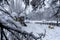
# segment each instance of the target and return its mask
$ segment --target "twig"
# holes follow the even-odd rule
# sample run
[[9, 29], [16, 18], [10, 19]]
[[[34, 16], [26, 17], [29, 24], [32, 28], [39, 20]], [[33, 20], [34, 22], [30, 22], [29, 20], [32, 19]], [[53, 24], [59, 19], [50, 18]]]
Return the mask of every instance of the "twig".
[[7, 36], [5, 35], [4, 31], [2, 31], [4, 36], [5, 36], [6, 40], [8, 40]]
[[18, 40], [21, 40], [16, 34], [11, 31], [12, 30], [7, 29], [8, 31], [12, 33], [15, 37], [17, 37]]

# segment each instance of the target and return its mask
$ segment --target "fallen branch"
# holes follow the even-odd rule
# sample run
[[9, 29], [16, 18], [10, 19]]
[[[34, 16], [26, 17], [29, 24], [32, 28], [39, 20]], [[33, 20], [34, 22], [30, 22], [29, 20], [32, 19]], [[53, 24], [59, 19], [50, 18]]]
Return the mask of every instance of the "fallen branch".
[[33, 36], [35, 35], [31, 33], [29, 33], [27, 32], [17, 28], [13, 27], [5, 26], [1, 23], [0, 22], [1, 28], [4, 28], [8, 30], [12, 30], [22, 34], [23, 35], [28, 35], [35, 39], [40, 39], [40, 37]]

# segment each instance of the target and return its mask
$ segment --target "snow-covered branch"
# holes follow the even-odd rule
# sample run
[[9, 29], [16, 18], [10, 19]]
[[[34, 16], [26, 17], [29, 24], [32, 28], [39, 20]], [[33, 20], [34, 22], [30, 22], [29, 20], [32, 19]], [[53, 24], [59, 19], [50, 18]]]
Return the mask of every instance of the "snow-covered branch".
[[42, 36], [38, 37], [34, 36], [34, 34], [26, 32], [26, 31], [13, 27], [5, 26], [0, 23], [2, 28], [4, 28], [8, 30], [13, 30], [17, 32], [22, 34], [23, 35], [28, 35], [35, 39], [39, 39], [44, 35], [46, 34], [38, 34]]

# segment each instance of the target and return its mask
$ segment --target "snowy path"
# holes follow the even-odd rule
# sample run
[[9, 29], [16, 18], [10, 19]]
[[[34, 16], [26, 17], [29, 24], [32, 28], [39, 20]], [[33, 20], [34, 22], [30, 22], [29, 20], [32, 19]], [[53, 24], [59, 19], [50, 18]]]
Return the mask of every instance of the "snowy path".
[[30, 33], [31, 32], [33, 32], [34, 35], [38, 37], [38, 33], [44, 33], [44, 29], [46, 29], [46, 36], [42, 39], [45, 40], [60, 40], [60, 27], [58, 27], [54, 26], [54, 29], [51, 29], [47, 27], [50, 25], [45, 25], [35, 24], [31, 23], [30, 25], [30, 23], [26, 25], [28, 25], [27, 29], [26, 27], [21, 28], [24, 30]]

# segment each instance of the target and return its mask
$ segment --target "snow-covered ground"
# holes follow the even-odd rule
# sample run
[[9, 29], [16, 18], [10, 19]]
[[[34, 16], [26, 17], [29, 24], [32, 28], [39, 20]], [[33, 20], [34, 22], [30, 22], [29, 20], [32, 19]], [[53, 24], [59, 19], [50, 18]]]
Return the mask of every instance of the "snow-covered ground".
[[46, 36], [43, 38], [41, 39], [46, 40], [60, 40], [60, 27], [54, 26], [53, 25], [54, 29], [50, 29], [48, 26], [50, 25], [43, 25], [31, 23], [26, 24], [29, 25], [27, 27], [23, 27], [22, 29], [30, 33], [31, 32], [36, 36], [38, 37], [39, 35], [37, 34], [42, 33], [44, 33], [44, 30], [46, 30]]

